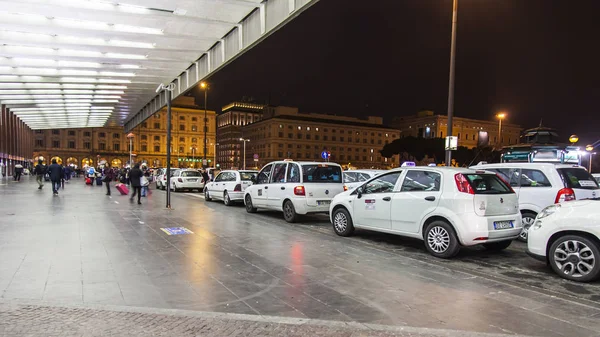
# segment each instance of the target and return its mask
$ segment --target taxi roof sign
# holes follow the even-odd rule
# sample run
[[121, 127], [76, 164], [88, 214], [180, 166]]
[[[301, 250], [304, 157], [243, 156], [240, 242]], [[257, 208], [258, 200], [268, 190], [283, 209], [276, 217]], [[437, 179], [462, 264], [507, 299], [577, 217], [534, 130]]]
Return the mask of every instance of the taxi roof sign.
[[403, 163], [402, 163], [401, 167], [414, 167], [417, 165], [415, 164], [417, 163], [408, 161]]

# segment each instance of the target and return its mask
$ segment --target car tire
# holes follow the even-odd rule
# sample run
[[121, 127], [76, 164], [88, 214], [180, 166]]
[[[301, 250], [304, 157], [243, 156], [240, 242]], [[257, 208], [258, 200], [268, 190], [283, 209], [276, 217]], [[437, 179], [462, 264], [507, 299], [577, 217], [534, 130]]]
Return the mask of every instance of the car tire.
[[257, 212], [257, 208], [253, 207], [252, 199], [250, 195], [248, 193], [245, 198], [245, 207], [247, 212], [250, 213], [255, 213]]
[[579, 282], [588, 282], [596, 280], [600, 277], [600, 248], [596, 242], [582, 235], [565, 235], [555, 240], [550, 247], [548, 253], [548, 257], [551, 267], [557, 274], [566, 279]]
[[446, 259], [454, 257], [460, 251], [460, 245], [454, 230], [451, 225], [444, 221], [434, 221], [426, 227], [424, 234], [424, 240], [426, 248], [430, 254], [436, 257]]
[[212, 198], [211, 198], [209, 193], [208, 190], [205, 189], [204, 192], [205, 201], [209, 202], [212, 201]]
[[283, 205], [283, 212], [285, 221], [289, 223], [295, 223], [297, 220], [298, 216], [296, 212], [293, 204], [290, 200], [286, 200]]
[[513, 240], [504, 240], [506, 241], [492, 242], [483, 244], [483, 247], [491, 251], [499, 251], [503, 250], [507, 248], [511, 245], [512, 241]]
[[519, 241], [523, 242], [527, 242], [529, 228], [532, 226], [537, 216], [538, 215], [532, 212], [526, 211], [522, 213], [522, 222], [523, 228], [518, 238]]
[[332, 217], [332, 223], [334, 231], [337, 235], [345, 237], [351, 236], [354, 232], [355, 228], [354, 228], [352, 219], [348, 211], [344, 207], [340, 207], [333, 212]]
[[225, 191], [223, 197], [223, 201], [225, 206], [231, 206], [232, 204], [232, 203], [228, 194], [227, 191]]

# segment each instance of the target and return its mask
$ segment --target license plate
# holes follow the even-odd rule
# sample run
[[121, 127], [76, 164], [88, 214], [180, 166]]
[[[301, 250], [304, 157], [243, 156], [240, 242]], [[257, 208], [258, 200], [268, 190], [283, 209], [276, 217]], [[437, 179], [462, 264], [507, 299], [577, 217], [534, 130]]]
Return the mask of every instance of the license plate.
[[198, 180], [196, 179], [188, 179], [189, 182], [195, 182]]
[[328, 205], [332, 202], [328, 200], [326, 201], [317, 201], [317, 205]]
[[497, 222], [494, 222], [494, 229], [496, 230], [509, 229], [514, 228], [514, 225], [512, 221], [501, 221]]

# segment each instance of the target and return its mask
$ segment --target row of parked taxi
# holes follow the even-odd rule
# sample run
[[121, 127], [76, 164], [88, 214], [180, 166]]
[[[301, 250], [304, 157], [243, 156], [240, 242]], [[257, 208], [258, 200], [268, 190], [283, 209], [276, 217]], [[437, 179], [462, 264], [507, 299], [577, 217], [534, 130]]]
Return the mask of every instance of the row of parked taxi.
[[222, 200], [227, 205], [242, 201], [250, 214], [262, 209], [282, 211], [285, 221], [294, 222], [302, 215], [313, 213], [328, 213], [335, 233], [341, 236], [350, 236], [358, 228], [422, 239], [428, 252], [439, 258], [450, 258], [456, 255], [461, 247], [480, 245], [490, 250], [506, 249], [516, 239], [528, 242], [528, 254], [549, 264], [562, 277], [577, 281], [592, 281], [600, 277], [600, 211], [595, 210], [600, 196], [600, 187], [590, 173], [581, 166], [544, 163], [480, 164], [471, 168], [464, 168], [407, 166], [389, 170], [362, 170], [344, 171], [337, 163], [286, 161], [271, 162], [258, 171], [221, 171], [204, 189], [205, 201]]

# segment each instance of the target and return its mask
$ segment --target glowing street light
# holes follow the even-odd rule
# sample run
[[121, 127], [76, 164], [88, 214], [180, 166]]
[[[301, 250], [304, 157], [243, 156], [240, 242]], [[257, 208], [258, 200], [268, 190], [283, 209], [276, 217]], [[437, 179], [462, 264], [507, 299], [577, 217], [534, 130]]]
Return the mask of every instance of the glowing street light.
[[579, 140], [578, 136], [574, 134], [569, 137], [569, 142], [571, 142], [573, 144], [577, 143]]
[[499, 122], [499, 129], [498, 140], [498, 144], [501, 144], [502, 142], [502, 121], [506, 118], [507, 114], [505, 112], [501, 112], [495, 115], [498, 118]]

